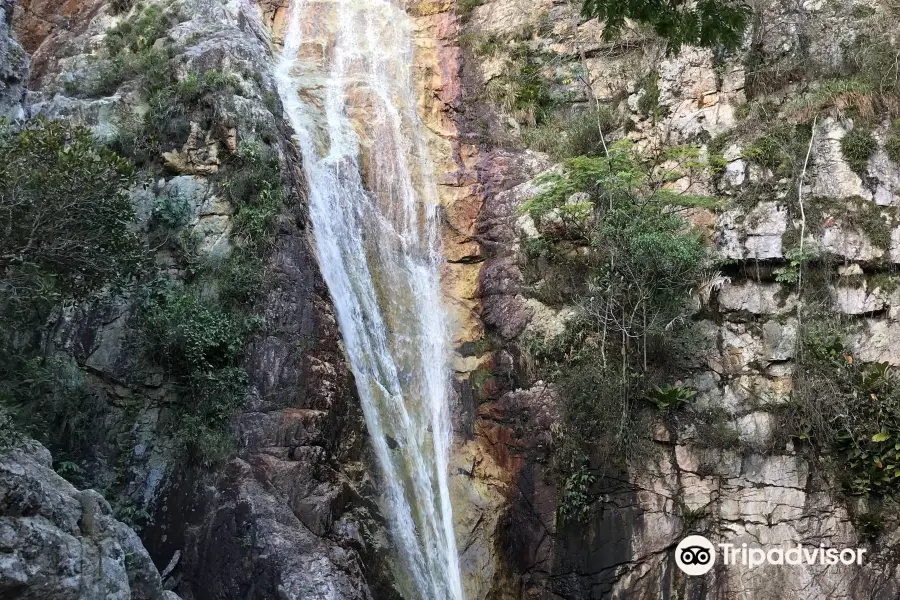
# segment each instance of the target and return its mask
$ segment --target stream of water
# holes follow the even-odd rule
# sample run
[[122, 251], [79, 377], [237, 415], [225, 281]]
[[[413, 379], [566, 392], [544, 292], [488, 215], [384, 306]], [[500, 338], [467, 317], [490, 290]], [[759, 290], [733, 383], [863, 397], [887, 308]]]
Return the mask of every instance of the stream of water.
[[464, 600], [454, 536], [447, 474], [450, 444], [448, 337], [439, 279], [440, 255], [437, 188], [417, 112], [411, 70], [413, 55], [411, 20], [401, 7], [389, 0], [292, 0], [288, 12], [282, 54], [275, 70], [281, 99], [294, 129], [308, 180], [310, 212], [318, 260], [333, 300], [383, 482], [383, 506], [406, 578], [401, 582], [410, 600]]

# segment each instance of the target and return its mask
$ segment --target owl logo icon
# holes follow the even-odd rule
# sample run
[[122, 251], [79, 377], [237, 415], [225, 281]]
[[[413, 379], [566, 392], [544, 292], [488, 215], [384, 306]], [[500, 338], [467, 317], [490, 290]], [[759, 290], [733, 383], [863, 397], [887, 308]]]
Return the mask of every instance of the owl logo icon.
[[686, 574], [690, 576], [697, 576], [706, 574], [714, 566], [716, 555], [714, 546], [707, 538], [697, 535], [693, 535], [685, 538], [678, 544], [675, 550], [675, 557], [676, 565]]

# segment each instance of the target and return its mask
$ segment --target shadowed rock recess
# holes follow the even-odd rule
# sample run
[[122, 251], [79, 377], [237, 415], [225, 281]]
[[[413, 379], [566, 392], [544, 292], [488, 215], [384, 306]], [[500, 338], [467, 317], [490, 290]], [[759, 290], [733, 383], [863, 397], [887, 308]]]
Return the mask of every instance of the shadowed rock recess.
[[[413, 51], [411, 101], [424, 127], [422, 148], [435, 172], [442, 252], [440, 281], [452, 348], [447, 363], [454, 431], [448, 482], [463, 591], [467, 600], [708, 599], [900, 599], [900, 257], [900, 7], [885, 0], [755, 0], [741, 46], [732, 50], [683, 47], [678, 54], [641, 23], [626, 22], [618, 38], [603, 37], [603, 23], [580, 16], [581, 2], [554, 0], [390, 0], [407, 13]], [[32, 311], [17, 311], [24, 258], [0, 256], [0, 599], [95, 600], [397, 600], [411, 587], [383, 509], [382, 480], [331, 299], [314, 251], [306, 172], [274, 78], [291, 4], [286, 0], [0, 0], [0, 119], [0, 156], [20, 131], [47, 131], [47, 119], [86, 128], [98, 151], [112, 150], [135, 171], [124, 184], [135, 217], [119, 223], [138, 239], [141, 255], [128, 273], [72, 299], [44, 278]], [[863, 565], [724, 565], [701, 577], [688, 577], [675, 565], [675, 546], [690, 533], [739, 546], [866, 548]], [[301, 102], [315, 102], [322, 65], [292, 75]], [[331, 49], [318, 38], [299, 45], [300, 66]], [[365, 94], [348, 101], [365, 148]], [[361, 180], [377, 181], [376, 160], [360, 159]], [[7, 209], [15, 183], [0, 182], [0, 208]], [[62, 152], [33, 167], [53, 174]], [[388, 0], [320, 0], [325, 5]], [[404, 450], [390, 437], [385, 455]], [[13, 229], [0, 213], [0, 236]]]

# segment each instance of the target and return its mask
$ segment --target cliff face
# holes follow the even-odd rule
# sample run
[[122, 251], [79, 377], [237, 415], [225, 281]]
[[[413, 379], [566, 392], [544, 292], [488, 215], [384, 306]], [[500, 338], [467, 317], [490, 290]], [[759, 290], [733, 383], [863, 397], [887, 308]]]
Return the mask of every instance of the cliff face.
[[[56, 311], [42, 334], [41, 347], [72, 367], [91, 401], [86, 445], [60, 448], [78, 467], [85, 484], [105, 491], [117, 511], [129, 514], [160, 569], [172, 563], [165, 583], [186, 598], [393, 598], [387, 547], [367, 458], [362, 421], [350, 372], [340, 348], [334, 313], [307, 239], [303, 174], [284, 125], [272, 78], [271, 8], [243, 2], [201, 0], [187, 3], [70, 2], [64, 3], [20, 2], [16, 9], [16, 32], [32, 56], [32, 75], [23, 115], [67, 119], [89, 126], [99, 140], [118, 145], [133, 126], [165, 109], [147, 90], [179, 90], [177, 81], [201, 84], [201, 104], [172, 99], [175, 110], [187, 110], [183, 130], [147, 154], [138, 146], [115, 146], [138, 161], [146, 175], [132, 193], [141, 231], [155, 248], [152, 270], [189, 290], [206, 263], [216, 264], [246, 250], [249, 238], [239, 233], [241, 200], [228, 186], [255, 176], [251, 170], [233, 171], [234, 164], [253, 164], [255, 149], [274, 158], [277, 169], [270, 177], [273, 193], [286, 199], [272, 214], [260, 270], [248, 272], [257, 286], [246, 309], [258, 323], [236, 366], [247, 374], [240, 405], [225, 425], [231, 439], [215, 462], [189, 460], [184, 454], [184, 412], [179, 406], [183, 384], [147, 342], [140, 288]], [[167, 52], [162, 72], [117, 65], [106, 40], [111, 30], [125, 36], [147, 26], [154, 39], [136, 41], [121, 52], [139, 61], [159, 50]], [[182, 214], [177, 230], [160, 236], [161, 207], [174, 198]], [[201, 299], [222, 294], [235, 281], [220, 270], [199, 289]], [[190, 254], [185, 256], [180, 240], [190, 240]]]
[[[849, 493], [834, 458], [784, 426], [809, 364], [800, 361], [811, 302], [795, 279], [801, 264], [819, 284], [818, 307], [842, 322], [841, 362], [900, 364], [895, 344], [899, 301], [893, 271], [900, 258], [897, 200], [900, 182], [885, 94], [845, 80], [860, 44], [893, 38], [891, 8], [874, 3], [758, 3], [743, 49], [731, 55], [689, 48], [668, 57], [661, 42], [635, 27], [614, 43], [603, 39], [601, 24], [579, 18], [578, 4], [545, 0], [421, 1], [405, 3], [415, 25], [416, 85], [445, 215], [443, 284], [453, 327], [457, 438], [450, 477], [467, 598], [896, 598], [896, 522], [889, 494]], [[198, 289], [201, 299], [215, 298], [234, 281], [202, 270], [209, 260], [240, 254], [249, 245], [235, 182], [247, 178], [248, 146], [274, 156], [283, 192], [261, 260], [263, 277], [244, 309], [260, 321], [233, 366], [247, 374], [241, 401], [226, 418], [232, 441], [217, 461], [188, 461], [184, 454], [182, 380], [151, 345], [141, 291], [115, 292], [55, 311], [39, 336], [41, 351], [73, 368], [89, 402], [77, 406], [85, 439], [56, 442], [86, 487], [102, 489], [113, 506], [54, 477], [44, 451], [8, 455], [9, 473], [25, 465], [58, 487], [65, 507], [82, 496], [93, 500], [105, 533], [91, 540], [99, 549], [136, 548], [138, 572], [125, 565], [104, 582], [148, 599], [165, 587], [191, 598], [394, 598], [390, 543], [379, 512], [364, 428], [331, 306], [307, 239], [303, 172], [286, 130], [270, 73], [286, 10], [282, 1], [188, 0], [172, 5], [156, 2], [21, 0], [17, 7], [0, 2], [0, 28], [13, 24], [24, 50], [0, 29], [0, 116], [65, 118], [87, 125], [100, 140], [135, 159], [146, 175], [132, 192], [141, 231], [153, 248], [152, 273]], [[549, 227], [528, 217], [525, 206], [545, 189], [541, 174], [557, 173], [579, 113], [603, 112], [604, 144], [627, 138], [644, 158], [690, 146], [716, 168], [667, 182], [667, 190], [714, 197], [716, 206], [693, 206], [686, 216], [722, 260], [688, 316], [694, 336], [674, 383], [695, 393], [689, 407], [676, 414], [647, 410], [640, 459], [620, 464], [607, 455], [591, 456], [584, 514], [579, 522], [559, 517], [565, 479], [556, 461], [566, 404], [556, 380], [536, 376], [528, 348], [563, 338], [581, 307], [546, 301], [553, 262], [529, 252]], [[769, 546], [797, 543], [869, 548], [864, 567], [720, 569], [703, 578], [685, 578], [675, 566], [672, 549], [688, 533]], [[873, 142], [863, 159], [848, 157], [844, 138], [867, 128]], [[132, 534], [107, 514], [112, 511], [135, 526], [166, 581], [160, 583]], [[117, 63], [109, 32], [133, 42], [138, 66]], [[70, 515], [50, 529], [73, 540], [92, 535]], [[714, 415], [715, 437], [682, 416]], [[183, 214], [176, 232], [164, 229], [174, 198]], [[26, 509], [10, 508], [3, 515], [22, 532]], [[798, 247], [801, 238], [829, 260], [808, 261]], [[135, 576], [153, 581], [144, 597], [135, 591]], [[546, 103], [565, 116], [535, 118]], [[792, 136], [765, 138], [787, 123]], [[167, 52], [162, 71], [155, 62], [155, 49]], [[186, 112], [160, 113], [168, 101]], [[122, 23], [141, 29], [136, 41]]]
[[24, 95], [25, 85], [28, 75], [28, 56], [11, 31], [13, 14], [13, 4], [10, 0], [0, 5], [0, 66], [0, 112], [0, 116], [8, 118], [15, 118], [21, 115], [21, 103]]
[[2, 500], [2, 551], [4, 556], [0, 574], [0, 592], [9, 597], [28, 599], [125, 598], [151, 600], [178, 600], [178, 595], [163, 589], [159, 573], [135, 532], [126, 525], [113, 518], [109, 503], [93, 489], [79, 491], [53, 471], [51, 457], [47, 450], [33, 441], [24, 442], [15, 450], [5, 452], [0, 462], [0, 496]]
[[[691, 597], [732, 598], [894, 597], [897, 593], [896, 524], [881, 507], [892, 503], [881, 494], [846, 490], [847, 464], [784, 434], [798, 385], [808, 386], [808, 338], [810, 295], [797, 296], [797, 280], [783, 275], [798, 264], [798, 240], [819, 252], [803, 277], [827, 281], [819, 291], [817, 309], [840, 323], [844, 361], [898, 365], [891, 341], [896, 324], [891, 295], [895, 250], [898, 165], [889, 158], [890, 109], [856, 111], [847, 97], [831, 90], [858, 76], [849, 65], [855, 48], [896, 32], [878, 25], [889, 9], [879, 4], [757, 3], [743, 49], [730, 56], [685, 47], [679, 56], [667, 56], [661, 43], [635, 26], [618, 41], [604, 41], [600, 24], [579, 18], [577, 5], [539, 0], [490, 0], [469, 6], [461, 22], [464, 121], [473, 140], [480, 140], [478, 189], [483, 201], [476, 232], [484, 255], [479, 277], [480, 313], [494, 348], [477, 394], [474, 432], [478, 447], [468, 473], [505, 497], [503, 516], [489, 521], [488, 544], [503, 563], [484, 597], [623, 598]], [[547, 304], [548, 259], [532, 257], [528, 245], [546, 240], [547, 224], [531, 221], [526, 204], [547, 188], [536, 176], [559, 171], [551, 157], [522, 148], [559, 148], [553, 139], [568, 135], [563, 119], [541, 132], [516, 94], [537, 80], [551, 105], [572, 120], [596, 107], [605, 112], [606, 144], [627, 138], [645, 158], [688, 145], [704, 156], [719, 155], [718, 173], [672, 179], [666, 189], [717, 198], [717, 208], [690, 208], [686, 217], [724, 261], [708, 293], [689, 317], [696, 333], [676, 384], [696, 391], [693, 412], [717, 415], [719, 436], [657, 414], [640, 435], [643, 453], [620, 471], [610, 456], [592, 456], [587, 517], [576, 523], [558, 517], [558, 501], [565, 493], [553, 468], [554, 427], [562, 406], [553, 382], [535, 381], [527, 362], [529, 344], [560, 340], [580, 307]], [[799, 543], [869, 548], [870, 562], [865, 567], [805, 567], [718, 568], [706, 578], [687, 578], [675, 567], [673, 548], [689, 532], [720, 540], [769, 547]], [[804, 125], [790, 171], [759, 158], [760, 139], [778, 127]], [[851, 166], [844, 136], [871, 128], [872, 142], [860, 165]], [[869, 210], [878, 215], [868, 229], [860, 216]], [[874, 533], [867, 525], [875, 514], [884, 515]], [[531, 78], [524, 83], [510, 80], [523, 71]], [[610, 392], [597, 388], [598, 403]]]

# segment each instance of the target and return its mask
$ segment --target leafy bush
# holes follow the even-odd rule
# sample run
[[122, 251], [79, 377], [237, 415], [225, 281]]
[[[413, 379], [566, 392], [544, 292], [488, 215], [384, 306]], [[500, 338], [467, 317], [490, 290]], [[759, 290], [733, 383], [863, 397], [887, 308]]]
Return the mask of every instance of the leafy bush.
[[692, 400], [696, 395], [696, 391], [685, 387], [668, 385], [662, 386], [654, 386], [649, 395], [649, 400], [660, 410], [677, 410]]
[[641, 437], [646, 430], [643, 399], [665, 409], [667, 418], [676, 418], [675, 409], [687, 403], [694, 394], [690, 389], [666, 385], [668, 348], [692, 313], [692, 291], [700, 288], [711, 262], [699, 235], [690, 229], [678, 213], [680, 206], [704, 205], [708, 198], [677, 195], [665, 187], [677, 170], [698, 168], [696, 153], [683, 149], [659, 157], [667, 166], [675, 155], [681, 160], [679, 169], [641, 162], [627, 141], [611, 144], [608, 157], [578, 157], [564, 162], [562, 171], [543, 178], [543, 191], [524, 206], [544, 235], [525, 244], [529, 262], [527, 281], [552, 289], [560, 304], [579, 306], [579, 316], [567, 323], [565, 333], [550, 340], [530, 337], [524, 349], [527, 361], [538, 377], [554, 381], [559, 388], [562, 416], [556, 462], [563, 489], [561, 516], [568, 519], [581, 515], [590, 480], [583, 471], [591, 456], [603, 456], [607, 467], [621, 466], [642, 453]]
[[151, 4], [144, 7], [130, 18], [125, 19], [105, 32], [104, 45], [108, 58], [102, 59], [99, 79], [86, 90], [90, 95], [106, 95], [113, 94], [123, 82], [132, 79], [151, 81], [165, 76], [169, 69], [169, 62], [173, 55], [173, 49], [170, 43], [159, 44], [157, 40], [167, 40], [168, 32], [182, 19], [177, 10], [158, 4]]
[[0, 345], [0, 406], [15, 420], [15, 429], [26, 432], [54, 450], [64, 449], [76, 454], [90, 450], [102, 441], [108, 409], [101, 400], [89, 392], [85, 385], [83, 372], [72, 362], [62, 357], [46, 357], [26, 352], [3, 341]]
[[245, 336], [252, 327], [242, 317], [204, 304], [197, 295], [163, 282], [153, 286], [143, 304], [141, 312], [150, 338], [151, 347], [160, 361], [168, 366], [176, 373], [186, 375], [201, 373], [233, 364], [242, 350]]
[[134, 3], [134, 0], [112, 0], [111, 5], [112, 10], [114, 14], [119, 14], [127, 11], [131, 9]]
[[263, 250], [269, 247], [274, 240], [274, 227], [277, 214], [285, 199], [285, 188], [279, 158], [276, 151], [253, 142], [245, 142], [239, 146], [233, 162], [230, 166], [231, 174], [223, 184], [225, 193], [235, 208], [234, 223], [234, 232], [247, 247], [257, 250]]
[[868, 161], [877, 148], [877, 143], [871, 131], [863, 127], [856, 126], [842, 138], [840, 144], [843, 156], [852, 170], [861, 174], [865, 172]]
[[257, 319], [204, 300], [193, 290], [179, 288], [170, 282], [160, 281], [149, 287], [141, 307], [141, 316], [152, 354], [164, 365], [180, 390], [178, 401], [173, 407], [175, 414], [174, 432], [179, 445], [195, 462], [209, 466], [227, 456], [234, 448], [227, 431], [227, 422], [243, 401], [247, 383], [246, 371], [237, 366], [247, 338], [258, 323]]
[[0, 452], [13, 448], [19, 445], [24, 439], [18, 429], [12, 416], [4, 409], [0, 406]]
[[776, 177], [791, 177], [802, 168], [805, 158], [809, 135], [809, 129], [805, 126], [782, 125], [773, 128], [771, 132], [755, 140], [745, 148], [744, 155], [747, 159], [772, 170]]
[[556, 104], [550, 90], [551, 81], [544, 75], [544, 67], [540, 58], [526, 43], [514, 46], [502, 73], [489, 81], [485, 89], [486, 97], [495, 104], [505, 113], [514, 117], [517, 121], [533, 125], [540, 123], [551, 114]]
[[847, 491], [856, 494], [891, 495], [900, 492], [900, 382], [893, 368], [886, 363], [863, 364], [856, 360], [843, 341], [846, 329], [822, 316], [812, 317], [802, 333], [798, 365], [789, 421], [794, 435], [820, 449], [821, 454], [834, 457], [838, 474]]
[[775, 280], [782, 283], [793, 284], [797, 283], [800, 279], [800, 274], [804, 264], [819, 257], [818, 249], [814, 247], [805, 247], [801, 253], [800, 247], [793, 247], [785, 251], [785, 257], [789, 264], [775, 269]]
[[123, 154], [131, 157], [139, 164], [147, 164], [159, 159], [163, 152], [177, 148], [184, 144], [190, 134], [192, 121], [197, 123], [202, 129], [209, 129], [215, 122], [218, 109], [216, 103], [222, 92], [229, 90], [234, 93], [241, 92], [241, 84], [237, 77], [214, 70], [207, 71], [202, 75], [188, 74], [180, 81], [172, 64], [167, 60], [156, 69], [148, 71], [139, 79], [142, 91], [148, 102], [149, 109], [142, 115], [127, 113], [120, 118], [120, 132], [113, 144], [115, 149]]
[[657, 121], [661, 115], [659, 103], [660, 96], [659, 79], [659, 72], [654, 70], [643, 78], [640, 85], [643, 92], [638, 101], [637, 107], [640, 114], [645, 117], [652, 117], [653, 122]]
[[627, 19], [647, 24], [666, 41], [668, 53], [677, 53], [684, 44], [713, 48], [724, 47], [732, 50], [739, 47], [751, 12], [749, 5], [731, 0], [701, 0], [693, 4], [684, 3], [679, 0], [583, 0], [582, 14], [587, 18], [595, 17], [604, 22], [604, 38], [611, 39], [618, 35]]
[[557, 112], [537, 125], [523, 127], [521, 133], [521, 142], [524, 147], [541, 152], [547, 152], [553, 159], [560, 160], [580, 156], [595, 156], [603, 153], [604, 136], [609, 137], [620, 125], [618, 116], [608, 110], [595, 111], [587, 110], [574, 115]]
[[238, 306], [247, 306], [256, 298], [262, 289], [264, 281], [264, 266], [261, 259], [250, 251], [238, 248], [233, 251], [222, 263], [216, 277], [219, 284], [221, 297], [226, 304]]
[[474, 8], [483, 4], [485, 0], [459, 0], [456, 4], [456, 11], [458, 15], [462, 16], [466, 16], [471, 13]]
[[155, 197], [154, 205], [152, 215], [155, 223], [170, 231], [178, 230], [188, 224], [191, 214], [191, 209], [188, 200], [180, 195], [173, 195], [166, 194]]
[[7, 125], [0, 126], [0, 284], [0, 304], [5, 315], [30, 314], [38, 305], [45, 308], [64, 298], [83, 298], [107, 285], [126, 282], [136, 271], [145, 253], [139, 237], [130, 229], [136, 218], [128, 193], [135, 176], [129, 162], [96, 143], [87, 129], [56, 121], [37, 120], [17, 130]]

